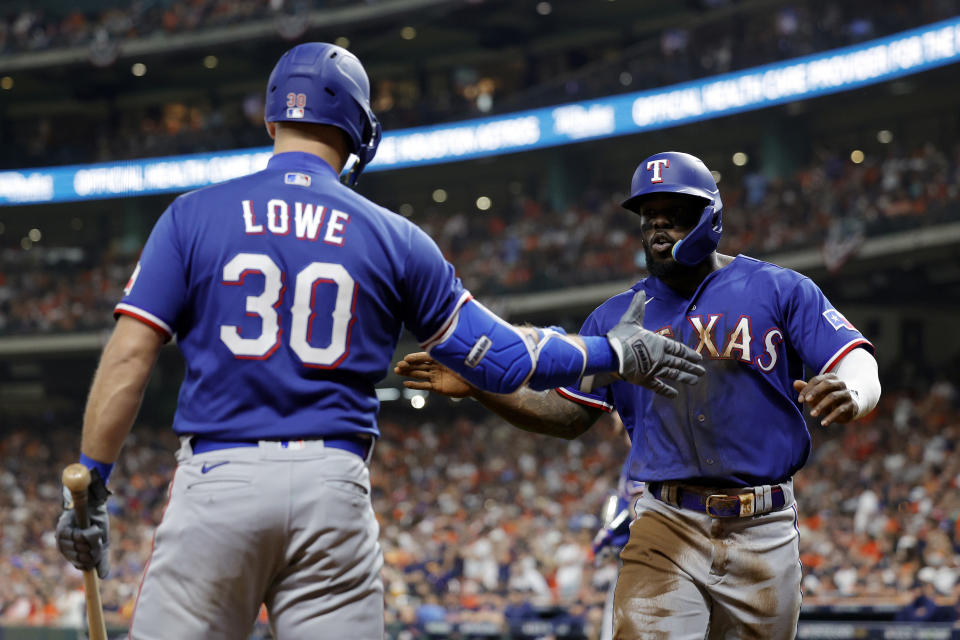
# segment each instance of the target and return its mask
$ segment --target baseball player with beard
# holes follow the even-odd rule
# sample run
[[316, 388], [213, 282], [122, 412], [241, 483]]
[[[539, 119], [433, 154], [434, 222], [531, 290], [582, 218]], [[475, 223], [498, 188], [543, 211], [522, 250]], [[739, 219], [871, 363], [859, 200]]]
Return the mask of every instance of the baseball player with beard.
[[640, 216], [649, 276], [592, 311], [580, 331], [584, 335], [604, 335], [638, 296], [646, 296], [642, 323], [647, 329], [683, 342], [704, 356], [707, 374], [699, 385], [681, 388], [678, 398], [659, 396], [646, 389], [595, 377], [545, 392], [528, 389], [503, 397], [475, 390], [423, 354], [410, 354], [395, 370], [413, 378], [406, 386], [456, 395], [472, 395], [518, 427], [572, 439], [590, 427], [603, 411], [618, 411], [632, 438], [628, 467], [629, 479], [646, 483], [622, 558], [614, 606], [614, 637], [695, 640], [710, 638], [794, 639], [801, 600], [798, 538], [792, 476], [807, 460], [812, 442], [802, 413], [804, 403], [822, 426], [854, 420], [874, 409], [881, 391], [871, 343], [833, 306], [813, 282], [799, 273], [742, 255], [730, 256], [716, 252], [722, 231], [722, 201], [711, 172], [698, 158], [684, 153], [666, 152], [651, 156], [638, 165], [624, 207]]
[[80, 460], [91, 469], [91, 527], [81, 529], [68, 502], [56, 528], [59, 549], [76, 567], [108, 573], [107, 480], [137, 413], [146, 382], [162, 345], [175, 335], [187, 365], [173, 426], [182, 439], [167, 505], [141, 585], [131, 624], [131, 638], [232, 639], [248, 637], [262, 602], [266, 604], [275, 638], [383, 638], [382, 559], [367, 467], [378, 432], [375, 384], [384, 376], [404, 325], [432, 355], [481, 389], [508, 394], [522, 385], [542, 389], [578, 384], [581, 378], [603, 372], [676, 396], [668, 381], [694, 383], [703, 372], [692, 349], [640, 327], [635, 314], [626, 314], [607, 336], [568, 336], [557, 330], [513, 327], [473, 300], [431, 239], [408, 220], [370, 202], [338, 180], [351, 153], [358, 158], [347, 178], [351, 185], [378, 149], [381, 128], [370, 108], [369, 79], [356, 56], [331, 44], [309, 43], [292, 48], [279, 60], [267, 84], [265, 119], [275, 152], [263, 171], [178, 197], [156, 222], [115, 314], [118, 320], [95, 375], [84, 418]]

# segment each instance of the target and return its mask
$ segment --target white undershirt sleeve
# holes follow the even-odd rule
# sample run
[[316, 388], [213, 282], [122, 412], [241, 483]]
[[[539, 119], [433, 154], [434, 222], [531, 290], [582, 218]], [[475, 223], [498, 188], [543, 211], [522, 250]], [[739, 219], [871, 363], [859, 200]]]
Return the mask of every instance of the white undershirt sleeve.
[[855, 348], [842, 359], [833, 371], [852, 393], [858, 408], [855, 418], [859, 418], [870, 412], [878, 403], [881, 391], [881, 387], [878, 374], [878, 365], [875, 359], [865, 348]]

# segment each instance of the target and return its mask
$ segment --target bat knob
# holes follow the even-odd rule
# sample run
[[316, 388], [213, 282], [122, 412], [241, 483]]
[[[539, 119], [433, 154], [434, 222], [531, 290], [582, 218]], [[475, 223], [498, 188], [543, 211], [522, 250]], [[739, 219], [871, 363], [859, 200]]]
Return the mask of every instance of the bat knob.
[[62, 476], [62, 484], [72, 493], [86, 493], [91, 482], [91, 478], [89, 470], [86, 466], [80, 463], [73, 463], [64, 469]]

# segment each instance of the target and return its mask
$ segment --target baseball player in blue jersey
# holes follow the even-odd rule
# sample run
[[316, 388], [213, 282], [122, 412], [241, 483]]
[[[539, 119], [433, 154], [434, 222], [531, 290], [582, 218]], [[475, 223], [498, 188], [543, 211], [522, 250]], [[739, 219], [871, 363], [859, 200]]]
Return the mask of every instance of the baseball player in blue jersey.
[[617, 410], [631, 435], [629, 478], [647, 483], [621, 557], [623, 563], [615, 593], [615, 638], [668, 638], [676, 640], [711, 638], [793, 639], [800, 607], [800, 568], [792, 476], [806, 461], [812, 445], [802, 412], [804, 403], [821, 425], [848, 422], [869, 412], [879, 400], [880, 388], [872, 345], [828, 300], [811, 280], [793, 271], [747, 257], [716, 253], [722, 230], [722, 201], [713, 177], [701, 160], [685, 153], [665, 152], [646, 158], [636, 169], [625, 208], [639, 214], [649, 276], [601, 305], [585, 320], [581, 335], [604, 335], [626, 309], [644, 308], [641, 322], [646, 328], [685, 343], [703, 355], [707, 373], [699, 385], [682, 387], [677, 398], [597, 376], [547, 392], [525, 389], [509, 396], [496, 396], [468, 387], [424, 354], [411, 354], [396, 369], [414, 379], [407, 386], [474, 397], [522, 429], [572, 438], [589, 428], [603, 411]]
[[543, 389], [575, 384], [583, 377], [606, 371], [672, 396], [679, 392], [665, 380], [691, 384], [704, 372], [691, 348], [641, 328], [635, 315], [627, 315], [608, 336], [566, 336], [561, 330], [511, 326], [472, 299], [432, 240], [406, 219], [373, 204], [338, 180], [351, 153], [357, 159], [347, 179], [352, 184], [375, 154], [381, 129], [369, 106], [369, 80], [356, 57], [338, 46], [313, 42], [292, 48], [279, 60], [268, 81], [265, 120], [276, 146], [266, 170], [178, 197], [157, 221], [115, 312], [118, 320], [95, 375], [84, 418], [81, 461], [91, 469], [91, 527], [80, 529], [68, 502], [56, 528], [59, 548], [77, 567], [108, 574], [107, 480], [136, 415], [146, 382], [162, 345], [175, 335], [187, 366], [172, 427], [182, 438], [168, 502], [142, 582], [131, 624], [131, 638], [232, 639], [247, 637], [263, 602], [276, 638], [383, 638], [382, 561], [366, 466], [378, 434], [375, 383], [384, 376], [403, 325], [436, 357], [479, 388], [506, 394], [523, 385]]

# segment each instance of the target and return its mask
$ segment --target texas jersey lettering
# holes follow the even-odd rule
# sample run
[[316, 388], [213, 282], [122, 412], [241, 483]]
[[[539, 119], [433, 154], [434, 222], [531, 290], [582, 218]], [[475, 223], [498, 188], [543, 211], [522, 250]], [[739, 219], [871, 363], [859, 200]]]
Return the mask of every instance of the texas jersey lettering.
[[648, 482], [688, 478], [712, 479], [719, 486], [750, 486], [787, 479], [805, 463], [810, 450], [810, 438], [791, 381], [804, 378], [804, 366], [816, 373], [828, 373], [852, 348], [874, 348], [830, 303], [813, 281], [793, 271], [740, 255], [731, 264], [708, 275], [693, 297], [685, 300], [656, 278], [644, 279], [628, 291], [607, 301], [589, 316], [580, 333], [600, 336], [616, 322], [637, 290], [646, 291], [645, 327], [683, 342], [702, 354], [707, 373], [698, 385], [680, 388], [680, 398], [668, 400], [643, 389], [616, 382], [599, 389], [562, 388], [557, 391], [569, 399], [610, 412], [616, 408], [631, 434], [630, 475], [632, 480]]

